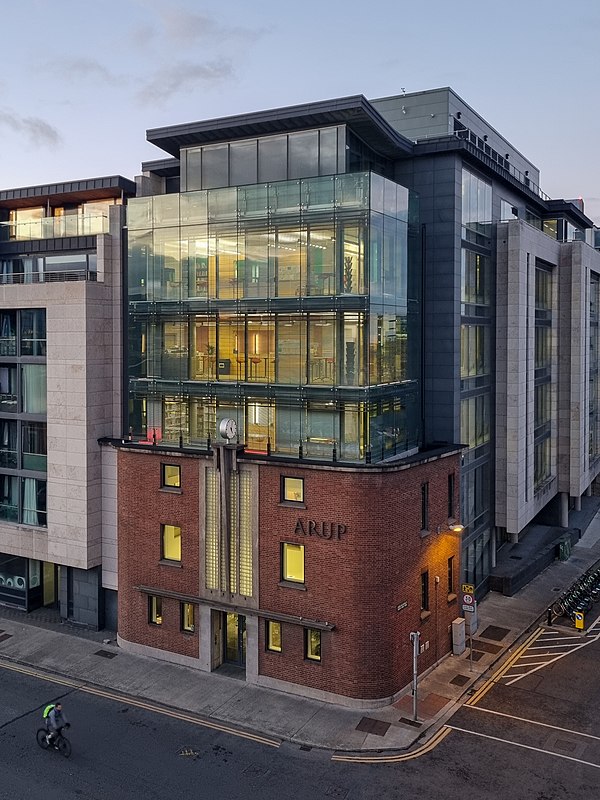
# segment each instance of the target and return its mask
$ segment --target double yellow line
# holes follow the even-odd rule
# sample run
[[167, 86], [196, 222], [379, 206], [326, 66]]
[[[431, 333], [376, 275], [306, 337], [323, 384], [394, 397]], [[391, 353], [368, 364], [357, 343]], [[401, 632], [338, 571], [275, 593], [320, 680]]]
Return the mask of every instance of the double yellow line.
[[357, 763], [396, 763], [410, 760], [421, 757], [432, 750], [445, 739], [448, 734], [451, 733], [451, 728], [444, 726], [432, 736], [430, 740], [421, 747], [409, 753], [393, 755], [348, 755], [334, 754], [331, 760], [336, 762]]
[[544, 629], [540, 627], [529, 636], [511, 655], [498, 669], [469, 699], [464, 705], [469, 706], [474, 706], [480, 701], [510, 668], [514, 665], [533, 642], [537, 640], [542, 633]]
[[159, 705], [81, 683], [67, 678], [50, 676], [33, 669], [12, 663], [0, 661], [0, 668], [12, 671], [42, 680], [69, 687], [77, 691], [101, 697], [166, 716], [199, 726], [249, 740], [262, 745], [278, 748], [282, 742], [262, 735], [244, 731], [219, 723], [200, 719], [190, 714], [180, 711], [163, 707]]

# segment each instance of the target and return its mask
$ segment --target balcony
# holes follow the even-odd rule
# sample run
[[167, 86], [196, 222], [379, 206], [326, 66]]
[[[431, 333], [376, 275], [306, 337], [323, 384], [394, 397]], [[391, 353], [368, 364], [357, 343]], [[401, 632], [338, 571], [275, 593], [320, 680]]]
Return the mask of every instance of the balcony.
[[19, 222], [0, 222], [0, 242], [15, 241], [26, 241], [97, 235], [108, 232], [108, 217], [104, 215], [73, 215], [47, 217]]

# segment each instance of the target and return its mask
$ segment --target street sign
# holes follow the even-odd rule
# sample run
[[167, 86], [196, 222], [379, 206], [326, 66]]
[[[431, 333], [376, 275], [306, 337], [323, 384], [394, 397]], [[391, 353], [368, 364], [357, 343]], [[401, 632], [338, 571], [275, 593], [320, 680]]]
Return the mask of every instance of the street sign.
[[475, 586], [471, 584], [466, 583], [462, 583], [464, 584], [461, 584], [461, 592], [464, 594], [469, 594], [473, 595], [475, 592]]
[[578, 629], [584, 629], [584, 613], [582, 612], [575, 612], [574, 619], [575, 617], [575, 627]]
[[469, 605], [463, 604], [462, 607], [463, 612], [474, 613], [475, 609], [475, 605]]
[[467, 584], [462, 584], [461, 589], [461, 606], [463, 612], [474, 613], [476, 606], [476, 602], [473, 591], [469, 592], [465, 592], [465, 587], [470, 589], [474, 589], [473, 585]]

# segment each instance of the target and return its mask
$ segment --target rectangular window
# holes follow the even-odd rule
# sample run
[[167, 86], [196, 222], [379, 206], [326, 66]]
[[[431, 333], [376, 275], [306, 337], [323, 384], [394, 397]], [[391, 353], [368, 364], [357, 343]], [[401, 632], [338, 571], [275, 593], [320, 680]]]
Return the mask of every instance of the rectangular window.
[[424, 571], [421, 575], [421, 611], [429, 611], [429, 575], [428, 571]]
[[181, 631], [194, 632], [195, 630], [195, 607], [193, 603], [183, 602], [181, 604]]
[[266, 650], [277, 652], [282, 652], [282, 638], [281, 623], [273, 620], [266, 620]]
[[295, 544], [284, 542], [282, 545], [282, 580], [298, 583], [304, 583], [305, 578], [304, 565], [304, 545]]
[[281, 502], [291, 502], [304, 503], [304, 479], [281, 476]]
[[162, 464], [161, 467], [162, 471], [161, 484], [163, 488], [181, 488], [181, 467], [177, 465]]
[[162, 613], [162, 598], [157, 596], [150, 595], [148, 598], [148, 620], [150, 624], [161, 625], [163, 620]]
[[425, 531], [429, 529], [429, 483], [427, 482], [422, 484], [421, 489], [421, 529]]
[[455, 589], [454, 584], [454, 556], [448, 558], [447, 565], [447, 582], [448, 586], [447, 591], [449, 595], [454, 593]]
[[455, 483], [455, 475], [456, 474], [452, 473], [448, 475], [448, 504], [447, 509], [449, 519], [454, 518], [454, 505]]
[[309, 629], [305, 629], [305, 658], [309, 660], [321, 662], [321, 631], [316, 629]]
[[162, 526], [162, 551], [161, 555], [162, 559], [172, 561], [181, 561], [181, 527], [166, 524]]

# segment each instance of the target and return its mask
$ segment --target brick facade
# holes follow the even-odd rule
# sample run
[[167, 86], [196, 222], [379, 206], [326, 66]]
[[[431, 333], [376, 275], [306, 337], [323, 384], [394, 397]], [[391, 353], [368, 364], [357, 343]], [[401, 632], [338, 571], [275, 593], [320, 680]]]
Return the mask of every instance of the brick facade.
[[[424, 650], [419, 659], [419, 672], [425, 671], [451, 649], [449, 626], [459, 613], [455, 593], [460, 579], [459, 564], [460, 537], [436, 530], [448, 526], [448, 474], [456, 474], [454, 508], [458, 508], [459, 484], [459, 456], [455, 453], [398, 467], [356, 469], [264, 461], [259, 466], [258, 519], [259, 620], [257, 641], [247, 643], [257, 649], [258, 677], [358, 699], [376, 699], [391, 696], [410, 683], [412, 672], [410, 631], [420, 630]], [[158, 587], [166, 592], [201, 598], [203, 575], [199, 550], [200, 526], [204, 524], [204, 498], [199, 496], [199, 467], [207, 464], [205, 456], [168, 455], [123, 449], [119, 453], [119, 632], [123, 640], [187, 656], [199, 657], [199, 630], [191, 635], [180, 631], [179, 600], [168, 596], [163, 599], [163, 625], [148, 624], [147, 596], [135, 586]], [[295, 587], [281, 580], [281, 542], [301, 543], [305, 548], [305, 585]], [[182, 530], [182, 564], [178, 566], [160, 564], [160, 523], [178, 524]], [[321, 662], [304, 659], [304, 626], [306, 619], [335, 626], [321, 633]], [[301, 506], [281, 502], [281, 475], [304, 478], [304, 502]], [[265, 620], [282, 614], [282, 653], [265, 650]], [[181, 464], [182, 492], [160, 490], [161, 463]], [[429, 533], [421, 532], [421, 485], [429, 483]], [[429, 572], [429, 613], [421, 612], [421, 573]], [[448, 595], [448, 558], [454, 558], [454, 594]], [[246, 609], [247, 616], [256, 615], [255, 609]], [[221, 598], [220, 607], [227, 606], [227, 597]]]

